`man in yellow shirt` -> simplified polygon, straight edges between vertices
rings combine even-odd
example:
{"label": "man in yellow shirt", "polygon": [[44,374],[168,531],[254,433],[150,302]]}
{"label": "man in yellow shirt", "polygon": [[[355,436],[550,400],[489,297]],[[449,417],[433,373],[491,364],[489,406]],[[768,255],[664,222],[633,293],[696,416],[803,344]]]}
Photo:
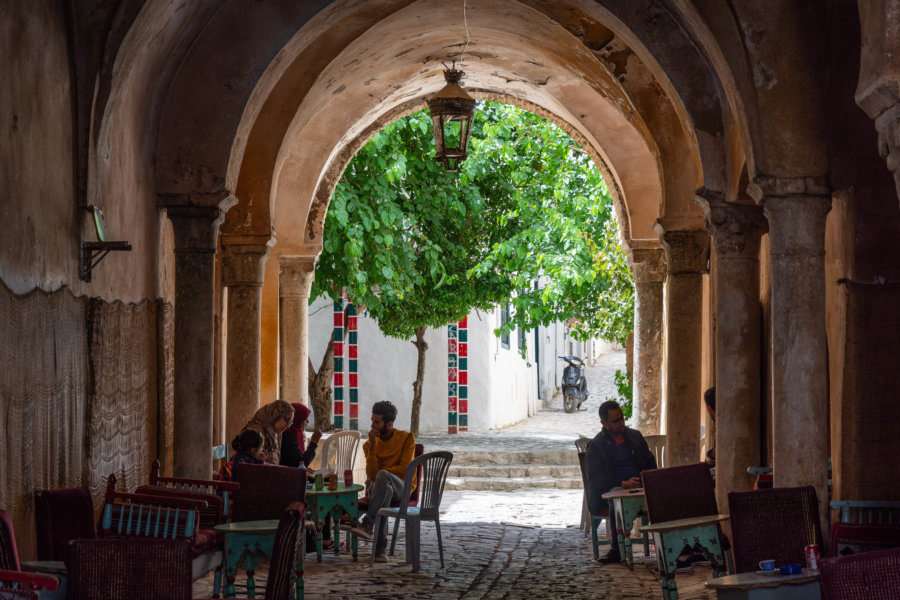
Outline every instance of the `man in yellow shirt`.
{"label": "man in yellow shirt", "polygon": [[[358,526],[353,528],[352,532],[359,537],[369,540],[373,539],[375,517],[379,509],[408,500],[401,498],[403,490],[405,473],[408,465],[414,459],[415,441],[412,433],[399,430],[392,427],[397,415],[397,408],[390,401],[381,401],[373,404],[371,422],[372,426],[368,434],[368,441],[364,443],[363,448],[366,461],[366,488],[369,504],[365,515]],[[374,549],[376,561],[386,561],[387,531],[387,519],[383,519],[381,523],[378,547]]]}

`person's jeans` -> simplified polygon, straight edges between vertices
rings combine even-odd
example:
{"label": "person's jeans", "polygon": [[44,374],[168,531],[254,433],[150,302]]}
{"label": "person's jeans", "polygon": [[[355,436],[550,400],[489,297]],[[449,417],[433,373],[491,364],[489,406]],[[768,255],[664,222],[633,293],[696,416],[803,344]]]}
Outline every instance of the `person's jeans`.
{"label": "person's jeans", "polygon": [[[615,508],[614,501],[608,501],[609,512],[608,527],[610,528],[612,541],[611,550],[618,552],[618,534],[616,524]],[[625,489],[620,486],[616,486],[605,492],[620,490]]]}
{"label": "person's jeans", "polygon": [[[365,520],[374,522],[377,513],[381,508],[388,507],[393,503],[400,502],[404,486],[404,481],[386,470],[382,470],[378,473],[369,496],[369,503]],[[379,528],[379,532],[374,532],[379,540],[378,545],[375,549],[375,554],[383,554],[387,546],[387,518],[383,518]]]}

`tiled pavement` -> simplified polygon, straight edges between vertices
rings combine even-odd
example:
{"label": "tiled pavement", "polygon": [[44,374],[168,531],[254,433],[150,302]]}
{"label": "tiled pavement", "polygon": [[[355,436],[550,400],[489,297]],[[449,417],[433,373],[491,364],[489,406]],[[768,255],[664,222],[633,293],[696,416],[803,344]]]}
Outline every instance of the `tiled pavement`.
{"label": "tiled pavement", "polygon": [[[317,563],[314,554],[307,556],[305,568],[306,598],[363,599],[424,598],[437,599],[591,599],[614,598],[623,600],[661,598],[661,589],[651,561],[644,565],[641,546],[634,548],[638,560],[633,572],[621,565],[601,565],[592,559],[590,542],[578,528],[582,498],[582,490],[522,490],[510,492],[446,491],[442,504],[442,533],[446,568],[440,568],[434,525],[426,522],[422,527],[422,571],[414,574],[403,560],[403,527],[395,556],[387,562],[369,566],[369,544],[361,542],[358,563],[347,554],[326,554],[322,563]],[[574,449],[573,440],[580,434],[593,437],[600,425],[596,410],[606,395],[613,395],[612,376],[616,368],[624,368],[624,352],[609,352],[588,373],[591,397],[578,414],[564,414],[557,399],[548,409],[525,422],[501,431],[484,434],[425,434],[419,437],[428,450],[442,448],[460,451],[530,451]],[[679,596],[685,600],[715,598],[702,584],[711,575],[708,568],[697,567],[693,574],[678,575]],[[195,583],[195,596],[202,597],[211,593],[211,576]]]}

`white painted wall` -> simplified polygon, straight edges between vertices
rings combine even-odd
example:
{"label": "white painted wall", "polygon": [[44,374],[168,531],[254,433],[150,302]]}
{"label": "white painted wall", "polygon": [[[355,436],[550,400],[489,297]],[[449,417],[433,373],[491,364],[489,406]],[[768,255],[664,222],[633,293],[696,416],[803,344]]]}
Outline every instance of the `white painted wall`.
{"label": "white painted wall", "polygon": [[[498,308],[491,311],[473,311],[469,317],[469,380],[468,427],[470,431],[483,431],[509,426],[534,414],[545,405],[538,397],[537,368],[535,361],[534,332],[526,333],[526,358],[521,357],[518,334],[510,334],[510,348],[504,348],[492,331],[500,325],[500,312]],[[398,407],[397,428],[409,430],[412,398],[412,389],[416,368],[416,349],[410,341],[387,338],[379,330],[376,322],[366,316],[359,316],[359,400],[360,430],[368,430],[372,404],[380,400],[389,400]],[[420,421],[420,432],[446,431],[448,426],[447,403],[447,328],[428,329],[425,338],[428,346]],[[557,354],[568,354],[569,340],[564,323],[540,328],[542,393],[549,399],[558,390],[563,363],[556,358]],[[314,366],[318,369],[333,330],[333,303],[319,298],[310,306],[309,353]],[[584,349],[579,344],[576,354]]]}

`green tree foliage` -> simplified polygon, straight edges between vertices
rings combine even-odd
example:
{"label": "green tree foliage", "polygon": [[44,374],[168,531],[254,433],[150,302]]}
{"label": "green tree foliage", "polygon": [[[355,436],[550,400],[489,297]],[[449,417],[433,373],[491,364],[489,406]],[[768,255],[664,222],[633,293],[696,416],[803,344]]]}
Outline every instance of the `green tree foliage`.
{"label": "green tree foliage", "polygon": [[489,309],[500,302],[513,302],[515,313],[504,329],[577,319],[576,334],[584,338],[597,333],[624,343],[632,324],[633,286],[625,258],[617,243],[611,200],[605,184],[587,154],[559,128],[540,117],[507,105],[481,101],[475,115],[468,159],[457,173],[447,173],[435,160],[430,116],[424,110],[394,122],[375,135],[351,161],[334,193],[326,219],[324,248],[318,263],[312,296],[332,295],[334,289],[346,288],[354,302],[365,307],[386,335],[403,339],[416,338],[420,372],[414,385],[414,431],[417,427],[425,347],[422,337],[426,327],[441,327],[462,317],[474,308]]}

